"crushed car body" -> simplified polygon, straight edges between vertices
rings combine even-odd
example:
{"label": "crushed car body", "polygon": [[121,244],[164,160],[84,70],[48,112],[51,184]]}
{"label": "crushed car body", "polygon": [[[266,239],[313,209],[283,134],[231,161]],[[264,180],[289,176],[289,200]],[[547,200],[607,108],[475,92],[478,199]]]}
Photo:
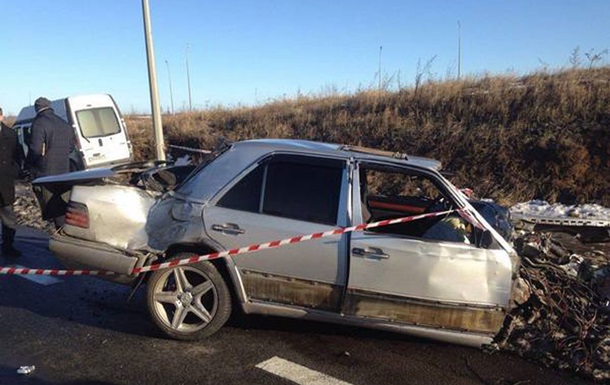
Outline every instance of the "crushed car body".
{"label": "crushed car body", "polygon": [[434,160],[356,147],[299,140],[268,139],[238,142],[223,146],[201,165],[175,168],[162,164],[140,164],[47,177],[33,182],[43,186],[53,185],[72,190],[64,228],[51,237],[50,248],[66,267],[114,271],[113,281],[131,285],[141,280],[132,269],[171,260],[223,251],[332,229],[428,213],[449,212],[443,215],[269,249],[156,271],[146,276],[148,310],[155,324],[170,337],[180,339],[200,339],[217,331],[229,318],[233,300],[245,313],[274,315],[341,323],[395,331],[472,346],[492,343],[515,299],[519,259],[509,243],[461,193],[439,173],[440,164]]}

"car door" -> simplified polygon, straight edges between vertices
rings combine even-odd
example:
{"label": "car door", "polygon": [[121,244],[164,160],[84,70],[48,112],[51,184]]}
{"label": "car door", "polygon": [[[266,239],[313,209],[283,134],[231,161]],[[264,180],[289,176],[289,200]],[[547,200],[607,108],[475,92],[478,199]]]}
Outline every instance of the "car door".
{"label": "car door", "polygon": [[[456,213],[352,234],[350,248],[349,281],[343,313],[359,317],[425,327],[464,331],[494,335],[501,327],[510,296],[512,265],[508,253],[500,248],[477,246],[474,238],[481,235],[482,230],[469,223]],[[367,213],[368,222],[391,218],[405,217],[421,213],[421,208],[428,202],[425,212],[444,211],[458,208],[458,203],[452,199],[446,184],[436,174],[403,168],[370,164],[361,164],[355,174],[354,213]],[[383,211],[370,201],[377,196],[383,197],[386,204]]]}
{"label": "car door", "polygon": [[[304,156],[275,155],[257,164],[234,181],[217,196],[204,211],[204,223],[207,234],[226,249],[230,249],[270,242],[324,231],[346,223],[347,176],[344,161]],[[327,238],[296,243],[278,248],[263,249],[253,253],[233,256],[233,260],[238,271],[248,300],[278,303],[330,311],[339,311],[341,295],[346,283],[347,235],[338,235]]]}

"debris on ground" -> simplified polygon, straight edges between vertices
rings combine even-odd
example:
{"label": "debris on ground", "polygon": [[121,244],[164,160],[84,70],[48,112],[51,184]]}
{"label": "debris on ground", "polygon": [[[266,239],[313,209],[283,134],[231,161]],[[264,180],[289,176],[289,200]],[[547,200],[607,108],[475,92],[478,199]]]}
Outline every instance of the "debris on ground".
{"label": "debris on ground", "polygon": [[35,368],[35,366],[33,365],[31,366],[21,366],[17,371],[18,374],[24,375],[28,375],[34,372]]}
{"label": "debris on ground", "polygon": [[55,232],[55,228],[52,222],[44,220],[42,218],[41,212],[36,197],[29,183],[18,182],[16,185],[16,198],[14,206],[18,225],[33,228],[40,229],[52,235]]}
{"label": "debris on ground", "polygon": [[593,245],[582,245],[574,235],[554,233],[528,232],[517,237],[513,245],[521,258],[520,275],[530,291],[529,299],[512,310],[505,321],[504,328],[495,341],[502,350],[510,351],[550,366],[573,371],[585,377],[600,381],[610,381],[610,243],[598,249]]}

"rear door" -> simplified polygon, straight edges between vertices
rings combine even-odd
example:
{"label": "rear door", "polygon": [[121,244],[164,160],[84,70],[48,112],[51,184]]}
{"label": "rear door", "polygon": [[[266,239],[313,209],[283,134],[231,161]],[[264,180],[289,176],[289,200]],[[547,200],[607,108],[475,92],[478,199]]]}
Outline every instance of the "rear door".
{"label": "rear door", "polygon": [[131,149],[124,123],[115,104],[109,95],[88,95],[68,98],[68,113],[71,117],[84,163],[86,168],[98,167],[102,165],[114,164],[129,161],[131,157]]}
{"label": "rear door", "polygon": [[[231,249],[325,231],[346,223],[347,180],[344,161],[304,156],[284,155],[275,155],[254,166],[213,199],[210,206],[204,210],[204,223],[207,234],[226,249]],[[343,234],[332,237],[295,243],[275,249],[264,249],[256,252],[233,257],[249,301],[269,302],[336,312],[340,309],[341,296],[346,280],[347,237]]]}
{"label": "rear door", "polygon": [[[510,295],[512,267],[508,252],[491,244],[485,248],[477,245],[482,238],[482,229],[475,227],[456,213],[351,234],[349,280],[344,313],[359,317],[426,327],[478,333],[489,335],[494,334],[501,328]],[[390,167],[372,164],[361,166],[355,177],[359,188],[354,191],[354,213],[364,213],[361,220],[371,222],[420,214],[422,210],[426,213],[448,211],[459,207],[435,174],[404,168]],[[377,197],[383,197],[385,205],[382,210],[370,202]]]}

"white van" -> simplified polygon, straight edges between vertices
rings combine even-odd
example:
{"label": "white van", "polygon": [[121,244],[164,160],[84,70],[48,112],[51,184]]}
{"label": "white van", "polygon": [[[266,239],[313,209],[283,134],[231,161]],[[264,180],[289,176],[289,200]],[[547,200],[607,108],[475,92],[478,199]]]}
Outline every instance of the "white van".
{"label": "white van", "polygon": [[[77,152],[71,155],[70,163],[71,171],[82,169],[87,169],[133,161],[133,152],[124,121],[116,104],[112,97],[107,94],[93,94],[89,95],[72,96],[52,101],[51,106],[56,114],[70,124],[75,132]],[[28,150],[27,145],[31,130],[31,126],[36,114],[34,106],[27,106],[21,110],[13,126],[17,132],[20,143],[23,147],[26,155]]]}

